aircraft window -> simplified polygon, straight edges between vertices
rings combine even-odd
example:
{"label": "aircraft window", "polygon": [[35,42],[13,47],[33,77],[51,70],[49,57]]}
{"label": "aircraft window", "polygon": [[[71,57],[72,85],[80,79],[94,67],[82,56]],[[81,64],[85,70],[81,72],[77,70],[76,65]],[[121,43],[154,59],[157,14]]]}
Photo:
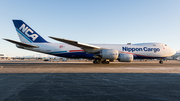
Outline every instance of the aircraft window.
{"label": "aircraft window", "polygon": [[167,44],[164,45],[167,46]]}
{"label": "aircraft window", "polygon": [[157,46],[155,44],[152,46]]}

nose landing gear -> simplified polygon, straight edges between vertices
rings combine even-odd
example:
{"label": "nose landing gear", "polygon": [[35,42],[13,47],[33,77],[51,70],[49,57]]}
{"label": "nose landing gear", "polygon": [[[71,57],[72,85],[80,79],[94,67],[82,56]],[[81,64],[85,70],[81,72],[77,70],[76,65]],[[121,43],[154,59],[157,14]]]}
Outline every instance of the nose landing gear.
{"label": "nose landing gear", "polygon": [[161,64],[163,64],[163,59],[161,58],[159,62]]}

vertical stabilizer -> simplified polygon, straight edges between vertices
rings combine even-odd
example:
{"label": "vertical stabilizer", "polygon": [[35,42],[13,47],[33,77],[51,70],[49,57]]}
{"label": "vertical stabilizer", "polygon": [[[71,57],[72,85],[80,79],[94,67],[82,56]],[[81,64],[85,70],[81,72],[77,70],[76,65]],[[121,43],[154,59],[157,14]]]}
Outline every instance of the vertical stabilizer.
{"label": "vertical stabilizer", "polygon": [[21,20],[13,20],[14,25],[19,36],[21,42],[26,43],[49,43],[37,33],[30,27],[24,22]]}

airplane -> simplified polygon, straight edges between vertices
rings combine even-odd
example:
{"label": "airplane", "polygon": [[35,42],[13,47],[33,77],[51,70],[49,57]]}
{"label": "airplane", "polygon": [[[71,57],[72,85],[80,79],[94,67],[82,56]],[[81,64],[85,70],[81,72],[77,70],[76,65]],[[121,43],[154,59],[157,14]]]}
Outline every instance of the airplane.
{"label": "airplane", "polygon": [[120,62],[131,62],[135,59],[160,59],[159,63],[163,65],[163,58],[171,56],[173,55],[177,52],[165,44],[163,43],[149,43],[129,44],[90,44],[82,43],[77,41],[60,38],[49,36],[49,38],[51,38],[57,41],[64,42],[62,43],[52,43],[47,41],[37,33],[29,26],[24,22],[21,20],[13,20],[14,25],[21,42],[12,40],[10,39],[3,39],[10,42],[16,44],[16,47],[27,50],[43,53],[61,57],[72,58],[77,58],[92,59],[94,64],[109,64],[109,62],[115,62],[113,61],[117,60]]}

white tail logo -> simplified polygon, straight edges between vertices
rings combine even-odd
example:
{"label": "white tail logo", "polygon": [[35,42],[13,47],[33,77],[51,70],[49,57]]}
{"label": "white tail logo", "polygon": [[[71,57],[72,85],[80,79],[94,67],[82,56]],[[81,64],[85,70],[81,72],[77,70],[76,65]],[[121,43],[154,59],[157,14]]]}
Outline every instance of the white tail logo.
{"label": "white tail logo", "polygon": [[[33,41],[37,39],[36,38],[39,36],[37,34],[33,34],[34,32],[32,30],[25,26],[25,24],[22,24],[20,28],[19,29],[19,30],[23,30],[21,31],[27,35],[27,36],[32,38]],[[32,33],[30,36],[28,33],[28,32]]]}

